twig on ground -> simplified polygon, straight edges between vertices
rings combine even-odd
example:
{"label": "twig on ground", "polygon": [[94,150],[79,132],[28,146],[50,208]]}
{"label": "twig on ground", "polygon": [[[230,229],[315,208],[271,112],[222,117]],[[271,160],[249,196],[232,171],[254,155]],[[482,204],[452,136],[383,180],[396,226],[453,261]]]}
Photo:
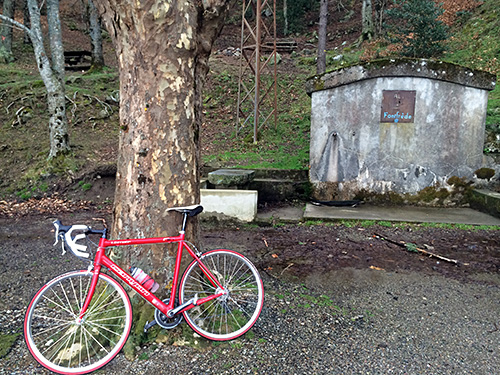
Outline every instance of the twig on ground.
{"label": "twig on ground", "polygon": [[[21,116],[21,114],[26,107],[24,106],[23,106],[17,110],[16,113],[17,121],[19,125],[22,125]],[[15,124],[14,122],[13,127]]]}
{"label": "twig on ground", "polygon": [[95,117],[91,117],[90,120],[99,119],[101,119],[109,117],[113,114],[113,110],[111,106],[108,104],[102,101],[98,98],[97,97],[86,94],[83,95],[88,98],[92,101],[92,100],[96,100],[104,109],[104,111],[106,114],[106,116],[99,118]]}
{"label": "twig on ground", "polygon": [[74,95],[73,96],[73,100],[68,97],[69,96],[65,96],[67,100],[73,104],[71,111],[72,116],[71,117],[71,121],[75,118],[75,114],[77,109],[77,105],[75,101],[76,101],[76,96],[78,92],[79,91],[75,91]]}
{"label": "twig on ground", "polygon": [[[387,241],[400,247],[404,248],[409,251],[415,251],[421,253],[430,257],[434,257],[441,260],[448,262],[453,263],[458,265],[459,263],[457,260],[448,258],[428,251],[418,247],[415,244],[407,243],[403,241],[398,242],[387,238],[379,234],[375,233],[374,232],[374,237],[383,240]],[[468,265],[468,263],[467,263],[463,263],[461,264]]]}
{"label": "twig on ground", "polygon": [[294,265],[294,263],[290,263],[288,266],[283,269],[280,275],[284,275],[282,274],[288,269]]}

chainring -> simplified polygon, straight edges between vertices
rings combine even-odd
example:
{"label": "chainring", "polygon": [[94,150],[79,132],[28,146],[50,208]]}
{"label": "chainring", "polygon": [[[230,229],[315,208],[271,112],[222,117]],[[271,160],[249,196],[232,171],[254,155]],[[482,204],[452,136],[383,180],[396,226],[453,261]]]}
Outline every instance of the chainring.
{"label": "chainring", "polygon": [[[183,319],[183,315],[182,314],[178,314],[172,318],[167,317],[166,315],[162,313],[159,309],[155,309],[154,317],[157,324],[161,327],[165,329],[172,329],[174,328],[181,323]],[[162,300],[165,304],[169,304],[169,298]]]}

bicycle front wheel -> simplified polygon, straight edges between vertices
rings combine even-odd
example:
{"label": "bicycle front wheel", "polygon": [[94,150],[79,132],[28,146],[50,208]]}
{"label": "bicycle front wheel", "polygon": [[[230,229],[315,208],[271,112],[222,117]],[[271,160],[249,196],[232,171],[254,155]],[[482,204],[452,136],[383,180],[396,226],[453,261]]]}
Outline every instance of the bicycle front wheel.
{"label": "bicycle front wheel", "polygon": [[[246,258],[240,254],[232,251],[219,249],[208,252],[201,256],[200,260],[211,272],[227,293],[217,298],[188,310],[183,313],[187,322],[195,332],[206,338],[213,340],[230,340],[241,336],[253,326],[258,318],[262,309],[264,300],[264,293],[262,280],[255,266]],[[180,286],[180,304],[184,303],[192,298],[200,299],[218,293],[217,289],[207,277],[196,260],[187,267],[182,278]]]}
{"label": "bicycle front wheel", "polygon": [[132,310],[129,298],[124,288],[112,278],[104,274],[100,274],[93,297],[84,317],[81,321],[77,319],[90,287],[93,274],[86,271],[73,271],[55,278],[40,289],[31,302],[26,313],[24,325],[25,340],[31,353],[38,362],[50,370],[62,374],[84,374],[100,368],[113,359],[125,343],[131,328]]}

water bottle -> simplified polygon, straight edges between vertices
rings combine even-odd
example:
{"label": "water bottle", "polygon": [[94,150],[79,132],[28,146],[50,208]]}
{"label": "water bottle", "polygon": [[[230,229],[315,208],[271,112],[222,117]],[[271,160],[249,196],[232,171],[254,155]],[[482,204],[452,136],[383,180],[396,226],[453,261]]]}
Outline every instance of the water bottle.
{"label": "water bottle", "polygon": [[130,272],[132,276],[137,281],[146,289],[154,293],[158,290],[159,286],[160,285],[156,282],[147,274],[141,269],[137,267],[130,267]]}

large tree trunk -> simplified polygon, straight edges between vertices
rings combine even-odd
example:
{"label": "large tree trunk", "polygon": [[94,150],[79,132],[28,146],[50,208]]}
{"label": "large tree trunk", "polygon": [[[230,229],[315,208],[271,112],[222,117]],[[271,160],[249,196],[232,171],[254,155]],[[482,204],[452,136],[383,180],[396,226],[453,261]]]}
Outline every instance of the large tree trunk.
{"label": "large tree trunk", "polygon": [[[180,227],[180,216],[173,213],[167,215],[166,207],[194,204],[199,202],[199,153],[198,149],[201,120],[202,88],[208,69],[208,59],[213,42],[221,28],[228,4],[227,0],[195,2],[191,1],[177,1],[176,5],[160,0],[147,2],[117,1],[110,0],[95,3],[113,40],[118,58],[120,75],[120,137],[112,234],[116,238],[175,235]],[[140,264],[148,272],[155,269],[154,277],[164,285],[172,274],[172,256],[164,246],[152,246],[145,248],[137,247],[126,252],[113,254],[122,265]]]}
{"label": "large tree trunk", "polygon": [[92,0],[88,0],[89,18],[89,33],[91,38],[92,52],[92,69],[99,69],[104,67],[104,60],[102,43],[102,39],[101,26],[98,12]]}
{"label": "large tree trunk", "polygon": [[326,47],[327,29],[328,7],[328,0],[320,0],[320,10],[318,32],[318,43],[317,66],[317,74],[323,74],[326,69]]}
{"label": "large tree trunk", "polygon": [[[180,228],[180,214],[166,212],[167,207],[187,205],[199,202],[199,131],[201,123],[202,88],[208,69],[208,60],[214,40],[221,28],[229,0],[179,1],[173,3],[160,0],[145,2],[105,0],[95,3],[113,40],[118,58],[120,77],[120,137],[112,233],[113,238],[175,235]],[[139,266],[152,275],[160,285],[166,285],[171,277],[173,269],[173,254],[164,246],[157,245],[116,251],[111,256],[124,267],[132,265]],[[151,318],[151,310],[135,307],[140,316],[136,331],[128,341],[128,347],[137,345],[141,340],[142,330],[141,323]],[[196,231],[192,224],[188,229],[187,237],[192,238]]]}
{"label": "large tree trunk", "polygon": [[[4,21],[1,25],[0,32],[0,63],[8,63],[14,60],[12,53],[12,25],[8,22]],[[13,19],[14,17],[14,0],[3,0],[3,16]]]}

